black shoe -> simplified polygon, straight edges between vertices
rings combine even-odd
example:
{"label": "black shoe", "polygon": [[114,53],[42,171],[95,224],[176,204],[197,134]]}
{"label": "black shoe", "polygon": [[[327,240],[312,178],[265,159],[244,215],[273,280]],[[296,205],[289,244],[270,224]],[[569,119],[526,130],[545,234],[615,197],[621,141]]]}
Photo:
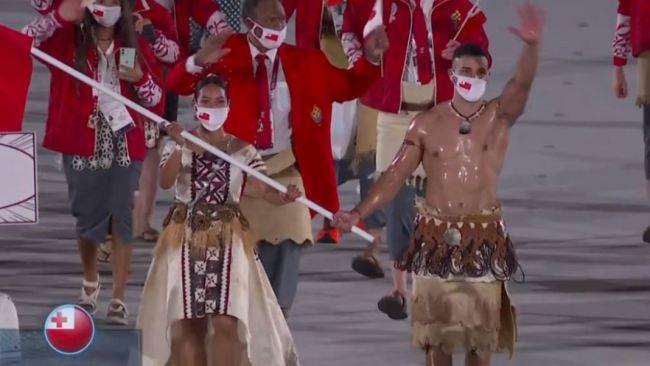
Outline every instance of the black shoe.
{"label": "black shoe", "polygon": [[645,230],[643,234],[643,241],[650,244],[650,226],[648,226]]}
{"label": "black shoe", "polygon": [[395,293],[383,297],[379,300],[378,305],[378,309],[382,312],[386,314],[390,319],[397,320],[402,320],[408,318],[406,299],[399,293],[395,292]]}
{"label": "black shoe", "polygon": [[379,278],[384,278],[385,274],[378,260],[373,256],[369,256],[359,255],[352,260],[351,266],[353,270],[362,275],[366,277],[374,279]]}

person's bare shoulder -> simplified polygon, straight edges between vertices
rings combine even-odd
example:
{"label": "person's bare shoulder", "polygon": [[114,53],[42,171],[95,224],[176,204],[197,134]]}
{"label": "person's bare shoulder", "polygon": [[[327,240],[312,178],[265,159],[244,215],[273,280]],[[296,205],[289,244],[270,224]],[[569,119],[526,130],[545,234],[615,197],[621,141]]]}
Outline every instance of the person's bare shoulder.
{"label": "person's bare shoulder", "polygon": [[445,105],[448,103],[439,104],[428,110],[420,113],[415,117],[412,123],[412,127],[420,130],[424,132],[431,129],[435,129],[436,122],[444,118],[444,111],[449,107]]}

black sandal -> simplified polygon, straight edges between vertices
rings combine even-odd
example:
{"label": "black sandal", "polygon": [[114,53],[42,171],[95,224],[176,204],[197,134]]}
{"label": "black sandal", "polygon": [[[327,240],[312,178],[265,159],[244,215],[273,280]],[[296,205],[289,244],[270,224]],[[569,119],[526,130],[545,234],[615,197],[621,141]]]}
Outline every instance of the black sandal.
{"label": "black sandal", "polygon": [[642,237],[644,242],[646,243],[650,243],[650,226],[648,226],[645,230]]}
{"label": "black sandal", "polygon": [[406,301],[405,297],[400,294],[396,292],[394,293],[383,297],[379,300],[378,305],[378,309],[382,312],[386,314],[390,319],[397,320],[402,320],[408,317],[406,306],[407,307]]}
{"label": "black sandal", "polygon": [[366,277],[374,279],[386,277],[384,271],[380,265],[378,260],[373,256],[369,256],[359,255],[352,260],[351,266],[354,271]]}

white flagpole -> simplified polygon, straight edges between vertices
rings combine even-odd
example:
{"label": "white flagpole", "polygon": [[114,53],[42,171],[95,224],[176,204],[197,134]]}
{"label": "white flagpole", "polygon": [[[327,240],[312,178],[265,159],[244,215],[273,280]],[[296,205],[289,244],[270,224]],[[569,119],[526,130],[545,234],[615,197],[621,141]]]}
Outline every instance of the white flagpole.
{"label": "white flagpole", "polygon": [[480,1],[481,0],[476,0],[475,4],[473,6],[467,13],[467,15],[463,22],[460,26],[457,32],[453,38],[454,41],[456,41],[463,29],[466,25],[468,21],[474,14],[473,14],[478,8]]}
{"label": "white flagpole", "polygon": [[[32,47],[31,51],[32,55],[51,65],[56,67],[88,85],[103,92],[137,112],[151,120],[159,124],[165,125],[170,122],[143,107],[127,98],[107,88],[101,84],[37,48]],[[182,131],[181,136],[222,159],[236,166],[249,175],[252,176],[279,191],[285,193],[287,192],[286,187],[263,174],[238,161],[227,154],[186,131]],[[321,206],[309,200],[306,197],[302,196],[296,200],[311,209],[329,219],[333,219],[333,214]],[[352,232],[369,242],[374,242],[374,237],[365,231],[354,225]]]}

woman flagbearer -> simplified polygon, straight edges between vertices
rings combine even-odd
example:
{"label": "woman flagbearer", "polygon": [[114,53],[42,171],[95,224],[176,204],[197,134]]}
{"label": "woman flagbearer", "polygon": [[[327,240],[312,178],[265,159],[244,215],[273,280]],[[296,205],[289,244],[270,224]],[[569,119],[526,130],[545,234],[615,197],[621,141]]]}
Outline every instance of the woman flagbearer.
{"label": "woman flagbearer", "polygon": [[[175,186],[175,202],[164,222],[164,229],[157,245],[144,289],[137,327],[143,331],[143,361],[145,365],[165,365],[171,359],[171,365],[200,365],[239,366],[242,361],[251,366],[277,366],[298,365],[298,360],[288,327],[255,251],[255,240],[239,208],[240,195],[246,194],[280,205],[294,201],[300,194],[296,186],[290,186],[287,193],[283,194],[246,175],[242,170],[186,141],[180,135],[181,127],[176,122],[166,129],[172,140],[165,147],[162,155],[160,185],[165,189]],[[266,172],[266,167],[254,147],[225,132],[222,126],[229,112],[225,81],[214,75],[209,75],[198,84],[195,96],[196,117],[202,124],[192,133],[257,171]]]}

